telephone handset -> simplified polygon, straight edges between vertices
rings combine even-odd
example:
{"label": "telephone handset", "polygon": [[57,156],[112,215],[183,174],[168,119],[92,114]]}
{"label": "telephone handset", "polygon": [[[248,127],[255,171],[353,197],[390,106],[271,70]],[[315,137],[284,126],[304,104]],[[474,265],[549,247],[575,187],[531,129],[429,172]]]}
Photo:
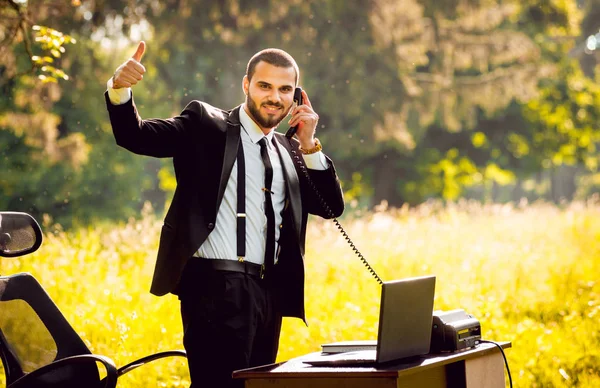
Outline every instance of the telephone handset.
{"label": "telephone handset", "polygon": [[[296,87],[294,92],[293,101],[296,102],[296,106],[299,106],[303,104],[302,92],[302,88],[300,87]],[[298,128],[298,125],[289,128],[285,135],[288,139],[292,138],[296,132]]]}
{"label": "telephone handset", "polygon": [[[312,189],[315,193],[322,207],[335,224],[342,235],[355,253],[366,267],[373,277],[377,280],[379,284],[383,284],[383,282],[365,258],[356,247],[343,227],[334,215],[329,206],[319,192],[313,181],[311,180],[306,167],[302,162],[295,149],[291,147],[294,158],[295,161],[303,173]],[[296,102],[298,106],[303,104],[302,93],[302,89],[298,86],[294,92],[294,102]],[[285,135],[291,143],[291,139],[297,131],[297,125],[288,129]]]}

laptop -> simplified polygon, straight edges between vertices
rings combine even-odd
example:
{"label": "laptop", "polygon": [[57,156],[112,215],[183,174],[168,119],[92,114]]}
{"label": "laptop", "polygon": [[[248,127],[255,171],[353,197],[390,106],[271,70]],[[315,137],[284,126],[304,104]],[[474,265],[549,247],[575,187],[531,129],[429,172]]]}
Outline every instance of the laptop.
{"label": "laptop", "polygon": [[[436,276],[430,275],[385,282],[382,286],[378,333],[375,350],[367,341],[357,341],[357,346],[350,351],[331,354],[324,353],[316,357],[308,358],[302,362],[316,366],[342,366],[378,364],[419,356],[429,353],[431,340],[433,309]],[[333,349],[336,344],[327,344]],[[360,345],[364,345],[365,350],[361,350]]]}

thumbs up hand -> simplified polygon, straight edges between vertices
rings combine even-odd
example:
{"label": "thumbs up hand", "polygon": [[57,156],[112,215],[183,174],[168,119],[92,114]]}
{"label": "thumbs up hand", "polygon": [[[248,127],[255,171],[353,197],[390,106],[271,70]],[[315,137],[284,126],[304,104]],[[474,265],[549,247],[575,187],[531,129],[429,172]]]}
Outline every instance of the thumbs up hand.
{"label": "thumbs up hand", "polygon": [[143,75],[146,71],[144,66],[141,64],[141,60],[146,48],[145,42],[141,41],[138,46],[137,50],[132,57],[117,68],[113,76],[113,88],[116,89],[131,87],[143,79]]}

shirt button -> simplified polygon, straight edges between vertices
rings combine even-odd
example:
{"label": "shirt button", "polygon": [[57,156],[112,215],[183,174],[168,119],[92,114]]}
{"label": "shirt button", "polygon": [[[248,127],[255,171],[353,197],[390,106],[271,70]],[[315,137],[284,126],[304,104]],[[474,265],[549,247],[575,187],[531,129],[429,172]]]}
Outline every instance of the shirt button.
{"label": "shirt button", "polygon": [[213,230],[215,226],[214,223],[209,223],[207,226],[209,230]]}

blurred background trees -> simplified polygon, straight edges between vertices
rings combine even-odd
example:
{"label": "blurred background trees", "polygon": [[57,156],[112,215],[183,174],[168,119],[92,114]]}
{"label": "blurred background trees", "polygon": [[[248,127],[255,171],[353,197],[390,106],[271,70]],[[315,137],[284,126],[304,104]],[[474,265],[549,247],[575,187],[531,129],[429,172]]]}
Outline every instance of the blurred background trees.
{"label": "blurred background trees", "polygon": [[227,110],[243,102],[241,82],[249,56],[264,47],[279,47],[294,55],[301,69],[301,81],[320,117],[318,135],[337,166],[351,205],[370,207],[386,200],[390,205],[417,204],[432,198],[454,200],[463,197],[499,202],[540,198],[557,202],[588,196],[600,189],[597,146],[599,142],[600,92],[596,78],[597,47],[593,38],[600,28],[599,0],[455,0],[285,1],[230,0],[226,1],[0,0],[0,208],[48,215],[64,225],[86,224],[104,219],[123,219],[137,214],[146,200],[160,213],[175,186],[170,161],[135,156],[114,145],[102,92],[114,69],[132,53],[141,38],[149,44],[143,62],[148,71],[143,83],[133,90],[143,117],[166,117],[179,113],[191,99],[200,99]]}

